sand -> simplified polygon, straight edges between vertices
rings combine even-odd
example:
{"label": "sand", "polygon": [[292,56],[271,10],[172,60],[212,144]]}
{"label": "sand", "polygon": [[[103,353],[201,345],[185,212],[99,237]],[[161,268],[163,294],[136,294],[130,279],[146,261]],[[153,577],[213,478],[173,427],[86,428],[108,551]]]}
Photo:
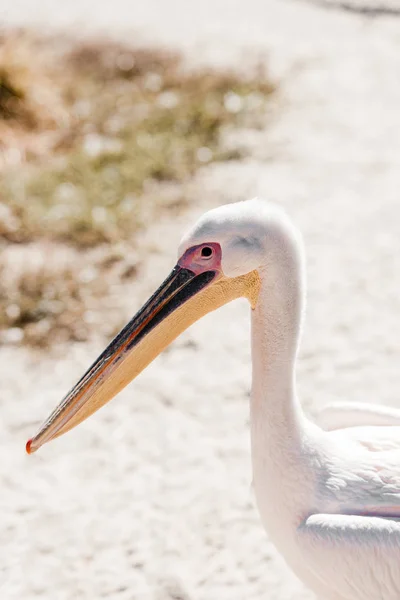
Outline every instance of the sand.
{"label": "sand", "polygon": [[[2,456],[0,471],[0,599],[5,600],[90,600],[106,598],[121,600],[309,600],[313,597],[290,572],[267,539],[259,520],[252,491],[247,397],[250,385],[249,310],[245,302],[236,302],[196,324],[113,402],[82,426],[30,458],[24,452],[25,440],[102,348],[98,343],[71,345],[48,358],[9,346],[0,350],[0,433]],[[203,200],[179,217],[153,224],[142,236],[143,257],[140,275],[133,286],[127,285],[125,310],[127,319],[173,266],[180,234],[196,215],[219,203],[259,195],[282,204],[303,231],[307,250],[309,290],[307,316],[298,371],[299,391],[306,411],[312,416],[322,405],[339,399],[398,404],[398,367],[400,260],[400,168],[400,20],[390,17],[375,19],[323,9],[311,4],[278,0],[207,0],[192,4],[184,0],[133,2],[115,0],[111,3],[73,0],[66,3],[3,0],[0,11],[2,23],[72,28],[78,33],[103,31],[126,40],[168,44],[184,49],[192,61],[244,65],[256,56],[268,61],[275,77],[282,83],[271,125],[252,138],[252,156],[243,163],[215,167],[197,178]]]}

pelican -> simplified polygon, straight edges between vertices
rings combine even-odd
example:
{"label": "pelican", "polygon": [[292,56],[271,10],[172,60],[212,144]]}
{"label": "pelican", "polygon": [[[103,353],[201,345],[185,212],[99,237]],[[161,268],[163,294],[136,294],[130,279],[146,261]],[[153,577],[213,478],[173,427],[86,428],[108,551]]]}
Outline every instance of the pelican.
{"label": "pelican", "polygon": [[400,600],[400,412],[380,407],[341,404],[322,412],[325,429],[310,421],[304,414],[296,393],[295,366],[305,302],[304,258],[301,236],[281,209],[257,198],[220,207],[205,213],[183,238],[179,247],[177,264],[161,286],[110,344],[62,401],[27,445],[29,453],[74,427],[111,399],[185,329],[203,315],[238,297],[247,297],[251,306],[252,365],[252,389],[250,405],[251,439],[254,489],[261,518],[270,538],[295,574],[322,600]]}

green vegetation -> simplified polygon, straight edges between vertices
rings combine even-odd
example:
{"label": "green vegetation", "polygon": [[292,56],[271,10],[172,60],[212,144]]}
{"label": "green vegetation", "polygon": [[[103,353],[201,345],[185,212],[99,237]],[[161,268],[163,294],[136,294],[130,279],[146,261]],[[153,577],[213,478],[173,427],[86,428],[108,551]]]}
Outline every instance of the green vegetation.
{"label": "green vegetation", "polygon": [[[63,39],[38,39],[24,33],[0,36],[0,244],[39,244],[45,241],[87,250],[101,244],[110,246],[122,240],[133,242],[135,233],[151,216],[184,202],[184,186],[200,168],[213,162],[240,158],[244,152],[241,147],[225,148],[224,133],[235,128],[256,126],[275,89],[263,72],[255,72],[249,77],[214,70],[188,71],[179,56],[158,50],[130,48],[108,42],[82,44]],[[36,275],[33,281],[26,272],[10,292],[0,280],[0,329],[11,327],[25,331],[24,341],[41,343],[48,332],[44,326],[33,328],[44,335],[28,336],[30,324],[51,321],[51,327],[64,327],[65,311],[50,310],[44,298],[53,296],[51,307],[74,305],[72,323],[77,304],[84,311],[85,295],[81,294],[74,269],[64,272]],[[70,339],[87,337],[88,333],[76,336],[72,327]]]}

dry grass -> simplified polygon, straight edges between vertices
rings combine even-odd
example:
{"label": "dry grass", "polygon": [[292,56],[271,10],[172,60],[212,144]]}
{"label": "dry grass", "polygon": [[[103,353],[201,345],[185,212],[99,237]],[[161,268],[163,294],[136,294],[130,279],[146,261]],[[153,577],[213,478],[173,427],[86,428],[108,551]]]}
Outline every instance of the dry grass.
{"label": "dry grass", "polygon": [[[3,125],[3,139],[12,138],[12,147],[4,148],[5,161],[16,160],[16,169],[9,168],[0,180],[0,197],[8,208],[8,219],[0,223],[0,236],[10,242],[29,242],[45,237],[85,247],[130,237],[142,223],[142,205],[150,200],[145,192],[157,182],[185,183],[203,164],[240,156],[241,148],[231,149],[229,155],[223,147],[223,128],[242,126],[259,114],[274,88],[256,73],[246,81],[234,74],[206,71],[193,73],[185,71],[178,56],[152,50],[133,50],[113,44],[92,44],[69,48],[63,41],[62,52],[53,40],[51,47],[23,35],[5,43],[6,52],[0,53],[0,121]],[[19,133],[19,149],[15,142],[15,126]],[[259,101],[259,110],[254,112],[254,103]],[[29,161],[19,161],[17,152]]]}
{"label": "dry grass", "polygon": [[[79,281],[79,275],[70,267],[49,269],[44,265],[32,271],[23,270],[9,281],[7,287],[0,285],[0,330],[3,330],[1,339],[2,343],[13,342],[24,342],[33,345],[43,346],[58,341],[82,340],[87,338],[89,331],[85,316],[85,311],[87,290],[84,282]],[[0,275],[4,282],[4,268]]]}
{"label": "dry grass", "polygon": [[[244,153],[241,147],[225,147],[224,134],[236,128],[258,126],[275,88],[265,75],[257,70],[247,77],[209,70],[193,72],[186,70],[179,56],[151,49],[133,49],[108,42],[78,44],[66,39],[37,39],[24,32],[0,37],[0,244],[31,244],[46,241],[83,249],[133,239],[135,233],[149,217],[184,201],[184,186],[200,168],[212,162],[239,158]],[[89,336],[89,328],[72,326],[84,311],[86,301],[74,270],[35,273],[23,273],[10,290],[0,289],[0,329],[22,330],[24,341],[45,339],[53,328],[70,329],[70,340]],[[67,306],[70,316],[55,307]],[[31,330],[44,332],[30,335]],[[163,193],[167,183],[169,192]]]}
{"label": "dry grass", "polygon": [[69,341],[83,341],[88,339],[93,329],[99,334],[107,338],[115,335],[122,325],[120,311],[121,292],[126,281],[131,279],[137,274],[137,263],[134,257],[126,258],[124,249],[101,249],[87,254],[83,262],[80,253],[74,250],[66,250],[60,244],[32,245],[29,253],[21,246],[6,252],[0,264],[0,344],[13,343],[23,343],[40,348],[47,348],[57,343]]}

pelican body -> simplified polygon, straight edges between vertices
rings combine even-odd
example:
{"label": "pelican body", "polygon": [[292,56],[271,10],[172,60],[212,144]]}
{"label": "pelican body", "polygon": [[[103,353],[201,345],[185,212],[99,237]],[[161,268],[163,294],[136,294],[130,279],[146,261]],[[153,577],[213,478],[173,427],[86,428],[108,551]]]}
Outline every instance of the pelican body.
{"label": "pelican body", "polygon": [[295,366],[304,307],[305,289],[303,249],[300,235],[283,212],[265,201],[255,199],[220,207],[206,213],[184,237],[178,251],[178,261],[171,274],[137,314],[116,337],[54,411],[35,436],[26,445],[30,453],[78,424],[111,399],[188,326],[203,315],[240,296],[248,297],[251,307],[252,353],[251,435],[254,488],[261,518],[271,539],[296,575],[322,600],[400,600],[400,413],[386,408],[339,405],[323,412],[324,429],[309,421],[303,412],[296,393]]}

